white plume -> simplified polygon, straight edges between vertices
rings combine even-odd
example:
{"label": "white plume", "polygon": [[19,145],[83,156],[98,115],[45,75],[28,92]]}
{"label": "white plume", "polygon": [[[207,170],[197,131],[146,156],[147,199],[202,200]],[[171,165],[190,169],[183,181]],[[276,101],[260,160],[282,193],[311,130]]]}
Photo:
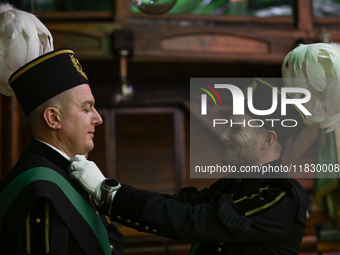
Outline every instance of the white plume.
{"label": "white plume", "polygon": [[36,16],[30,13],[16,9],[11,5],[7,3],[0,3],[0,93],[7,96],[13,96],[14,94],[12,89],[8,84],[8,79],[12,73],[25,64],[43,54],[53,50],[53,37],[49,31]]}
{"label": "white plume", "polygon": [[[320,123],[320,128],[327,128],[326,133],[335,130],[340,124],[340,45],[333,43],[316,43],[314,44],[305,45],[301,44],[286,55],[282,65],[282,74],[284,82],[284,86],[289,87],[298,87],[307,88],[311,93],[312,99],[304,105],[306,108],[312,115],[306,117],[305,123],[307,124]],[[300,95],[292,95],[297,97]]]}

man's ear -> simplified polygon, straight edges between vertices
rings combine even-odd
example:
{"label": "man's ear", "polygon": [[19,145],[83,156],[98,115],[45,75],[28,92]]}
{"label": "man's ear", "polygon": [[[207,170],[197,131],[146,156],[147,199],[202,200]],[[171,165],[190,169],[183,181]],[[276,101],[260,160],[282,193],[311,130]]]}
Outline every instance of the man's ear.
{"label": "man's ear", "polygon": [[49,107],[44,110],[43,116],[47,125],[51,128],[54,129],[60,129],[61,125],[60,120],[60,112],[58,108],[54,107]]}
{"label": "man's ear", "polygon": [[265,138],[261,141],[263,142],[262,145],[264,148],[268,148],[272,146],[277,140],[277,135],[275,131],[271,130],[267,130],[267,131],[263,133],[264,137]]}

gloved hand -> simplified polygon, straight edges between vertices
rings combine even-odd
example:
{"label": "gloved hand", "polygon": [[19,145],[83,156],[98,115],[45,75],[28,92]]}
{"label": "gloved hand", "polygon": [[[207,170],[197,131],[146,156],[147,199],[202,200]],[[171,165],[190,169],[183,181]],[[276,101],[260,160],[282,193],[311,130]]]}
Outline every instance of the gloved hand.
{"label": "gloved hand", "polygon": [[69,174],[71,179],[76,179],[86,191],[95,197],[99,201],[101,201],[101,185],[105,178],[100,170],[94,162],[88,160],[83,156],[77,155],[71,158],[71,163],[68,168]]}

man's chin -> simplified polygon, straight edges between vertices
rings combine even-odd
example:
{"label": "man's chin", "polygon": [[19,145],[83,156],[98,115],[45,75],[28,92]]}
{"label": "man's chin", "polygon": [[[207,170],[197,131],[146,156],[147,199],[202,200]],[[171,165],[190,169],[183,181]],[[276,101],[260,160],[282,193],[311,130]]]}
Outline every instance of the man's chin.
{"label": "man's chin", "polygon": [[81,153],[78,154],[83,155],[87,154],[94,149],[94,144],[92,144],[94,143],[90,144],[83,149]]}
{"label": "man's chin", "polygon": [[235,166],[237,167],[241,164],[239,164],[233,160],[225,158],[222,159],[222,164],[226,166]]}

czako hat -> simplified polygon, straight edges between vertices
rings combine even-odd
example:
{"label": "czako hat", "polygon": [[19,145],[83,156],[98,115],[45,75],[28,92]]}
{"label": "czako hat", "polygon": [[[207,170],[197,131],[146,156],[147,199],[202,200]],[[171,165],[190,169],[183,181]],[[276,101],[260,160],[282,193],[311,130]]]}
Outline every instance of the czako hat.
{"label": "czako hat", "polygon": [[37,107],[49,99],[67,90],[79,85],[89,83],[88,79],[73,51],[67,48],[62,48],[43,55],[24,65],[11,75],[9,79],[9,84],[12,88],[26,116],[27,116]]}
{"label": "czako hat", "polygon": [[[248,86],[253,88],[252,102],[253,107],[257,110],[267,110],[271,108],[273,104],[273,87],[277,88],[277,105],[276,110],[272,113],[268,115],[261,115],[255,114],[248,107],[247,101],[245,104],[245,111],[253,118],[258,120],[262,122],[263,126],[268,130],[272,130],[276,132],[278,142],[283,146],[294,133],[299,129],[300,129],[305,120],[305,116],[298,107],[294,104],[286,104],[286,114],[282,116],[281,107],[281,85],[274,83],[278,83],[278,79],[263,79],[255,78],[252,83]],[[248,98],[247,89],[246,87],[245,95],[246,101]],[[287,94],[286,98],[290,98]]]}

